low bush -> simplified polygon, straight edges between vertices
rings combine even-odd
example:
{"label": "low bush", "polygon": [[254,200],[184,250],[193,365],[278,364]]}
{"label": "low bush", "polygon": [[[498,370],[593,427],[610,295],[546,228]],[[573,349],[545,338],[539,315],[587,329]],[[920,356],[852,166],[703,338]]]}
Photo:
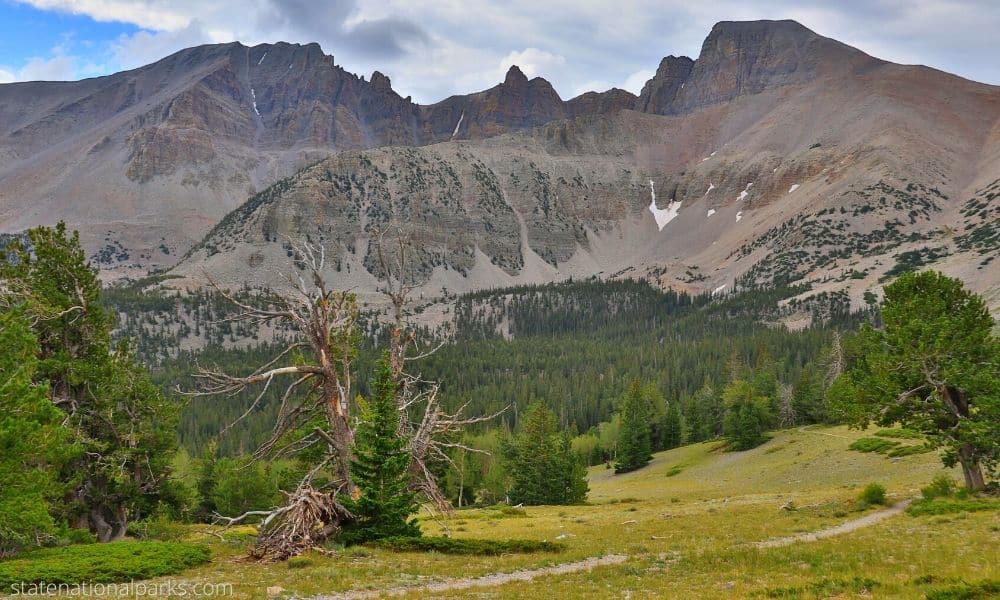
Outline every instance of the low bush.
{"label": "low bush", "polygon": [[899,445],[900,442],[888,439],[872,437],[864,437],[857,440],[850,444],[849,449],[862,452],[872,452],[885,453]]}
{"label": "low bush", "polygon": [[968,583],[964,582],[953,586],[928,591],[926,595],[927,600],[985,600],[1000,597],[1000,580],[987,580],[974,583]]}
{"label": "low bush", "polygon": [[874,432],[874,435],[880,437],[906,439],[922,439],[923,435],[915,431],[907,429],[885,429]]}
{"label": "low bush", "polygon": [[953,479],[946,475],[938,475],[928,486],[921,489],[921,494],[924,499],[929,500],[940,497],[947,497],[953,495],[956,487]]}
{"label": "low bush", "polygon": [[55,584],[98,583],[113,583],[147,579],[181,572],[188,568],[208,562],[210,558],[210,551],[203,545],[148,541],[123,541],[104,544],[91,544],[42,549],[28,553],[20,557],[0,562],[0,589],[9,590],[16,584],[50,583]]}
{"label": "low bush", "polygon": [[863,508],[873,505],[884,505],[888,503],[885,486],[875,483],[871,483],[864,488],[859,496],[859,505]]}
{"label": "low bush", "polygon": [[929,452],[933,449],[923,444],[917,445],[909,445],[899,446],[891,449],[885,454],[889,457],[901,457],[925,453]]}
{"label": "low bush", "polygon": [[680,466],[672,466],[665,474],[666,477],[672,477],[680,474],[684,469]]}
{"label": "low bush", "polygon": [[397,537],[385,538],[368,544],[368,545],[397,552],[438,552],[443,554],[464,555],[476,555],[495,556],[504,554],[521,553],[558,552],[564,549],[565,545],[554,542],[519,539],[495,540],[454,538],[424,536],[420,537]]}
{"label": "low bush", "polygon": [[923,499],[913,502],[907,509],[907,513],[913,516],[942,515],[946,514],[995,510],[1000,510],[1000,500],[981,498],[939,498]]}
{"label": "low bush", "polygon": [[145,520],[136,522],[130,525],[129,530],[132,535],[145,540],[172,541],[179,541],[187,535],[187,529],[185,525],[170,518],[165,513],[161,513],[156,516]]}

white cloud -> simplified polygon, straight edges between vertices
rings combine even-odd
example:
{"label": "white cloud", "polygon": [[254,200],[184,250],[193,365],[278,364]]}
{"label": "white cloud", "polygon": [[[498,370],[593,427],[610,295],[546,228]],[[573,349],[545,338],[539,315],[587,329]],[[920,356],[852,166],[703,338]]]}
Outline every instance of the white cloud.
{"label": "white cloud", "polygon": [[97,21],[130,23],[146,29],[157,30],[176,30],[187,26],[191,19],[183,10],[185,2],[130,0],[18,0],[21,2],[42,10],[52,10],[77,15],[86,15]]}
{"label": "white cloud", "polygon": [[16,75],[14,72],[5,68],[0,68],[0,84],[13,82],[17,80]]}
{"label": "white cloud", "polygon": [[506,73],[509,67],[517,65],[528,78],[549,76],[553,72],[562,69],[566,63],[565,57],[532,47],[519,51],[512,51],[499,61],[501,75]]}
{"label": "white cloud", "polygon": [[655,71],[651,69],[640,69],[627,77],[621,87],[626,90],[638,95],[645,83],[655,75]]}
{"label": "white cloud", "polygon": [[76,73],[74,59],[68,56],[58,54],[50,58],[35,57],[30,59],[17,73],[17,79],[21,81],[56,81],[72,79]]}
{"label": "white cloud", "polygon": [[[137,25],[144,31],[110,41],[107,61],[89,55],[78,63],[107,64],[109,70],[146,64],[190,45],[238,40],[250,45],[269,41],[317,42],[347,70],[366,75],[377,69],[391,76],[395,90],[420,102],[434,102],[452,94],[484,89],[498,83],[509,65],[516,62],[528,76],[545,76],[565,98],[593,87],[619,86],[637,94],[664,55],[696,56],[713,23],[722,20],[794,18],[821,34],[841,40],[885,59],[930,65],[984,81],[1000,82],[1000,62],[996,61],[995,31],[1000,30],[1000,8],[995,0],[842,0],[721,0],[697,3],[686,0],[618,0],[612,5],[605,0],[399,0],[147,0],[17,0],[36,7]],[[19,68],[7,59],[6,75],[20,77]],[[34,65],[57,74],[65,65]]]}

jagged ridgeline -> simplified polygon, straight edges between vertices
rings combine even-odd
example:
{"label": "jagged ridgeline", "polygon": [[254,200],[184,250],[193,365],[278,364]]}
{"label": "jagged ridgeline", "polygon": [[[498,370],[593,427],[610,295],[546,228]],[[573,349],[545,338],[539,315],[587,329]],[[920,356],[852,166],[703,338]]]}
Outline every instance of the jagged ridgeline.
{"label": "jagged ridgeline", "polygon": [[[590,280],[480,292],[460,297],[446,308],[448,318],[433,330],[423,329],[422,337],[449,341],[438,352],[419,363],[418,371],[427,379],[442,381],[445,404],[450,408],[468,402],[468,414],[484,414],[511,407],[494,425],[512,426],[523,409],[534,400],[544,401],[559,417],[561,425],[583,431],[610,417],[618,398],[635,377],[656,384],[668,399],[685,399],[708,381],[719,384],[726,380],[733,359],[752,366],[766,357],[774,362],[779,379],[790,382],[807,363],[815,361],[830,340],[832,329],[850,329],[864,316],[847,312],[845,299],[831,296],[824,304],[812,306],[817,324],[796,332],[771,322],[781,317],[776,302],[802,292],[799,288],[740,292],[723,298],[656,290],[644,282]],[[250,365],[263,364],[281,348],[258,334],[258,340],[243,338],[235,331],[220,335],[205,324],[227,313],[219,298],[205,294],[202,307],[191,303],[192,332],[196,326],[210,342],[199,349],[183,349],[167,360],[155,360],[156,380],[165,387],[190,387],[194,364],[215,365],[242,372]],[[243,413],[254,397],[243,393],[230,399],[192,400],[182,416],[180,433],[183,444],[197,453],[227,425]],[[220,441],[222,452],[233,454],[251,450],[271,430],[279,392],[267,392],[272,395],[234,431]],[[373,348],[380,331],[376,320],[369,318],[358,367],[358,393],[367,393],[367,382],[375,361]],[[153,317],[138,325],[148,331]],[[181,346],[194,347],[190,339]]]}

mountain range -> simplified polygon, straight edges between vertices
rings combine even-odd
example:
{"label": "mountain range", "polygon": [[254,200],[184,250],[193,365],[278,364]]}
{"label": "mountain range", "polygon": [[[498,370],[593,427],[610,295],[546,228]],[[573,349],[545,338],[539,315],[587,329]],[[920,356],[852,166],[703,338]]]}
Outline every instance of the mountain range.
{"label": "mountain range", "polygon": [[407,268],[424,295],[589,276],[646,278],[661,286],[718,293],[749,285],[811,284],[798,300],[837,297],[859,305],[896,273],[929,265],[961,278],[1000,307],[1000,197],[1000,89],[928,68],[888,63],[789,21],[720,22],[710,31],[697,58],[667,56],[638,96],[622,90],[590,92],[564,102],[548,82],[511,67],[502,83],[483,91],[420,106],[394,92],[387,76],[375,71],[369,79],[346,72],[316,44],[214,45],[186,49],[146,67],[80,82],[33,82],[0,85],[0,231],[11,233],[63,218],[77,230],[107,280],[166,271],[172,285],[203,285],[207,275],[228,285],[270,285],[295,256],[290,240],[306,237],[327,247],[331,275],[364,293],[375,291],[380,276],[372,236],[388,228],[405,231],[415,244]]}

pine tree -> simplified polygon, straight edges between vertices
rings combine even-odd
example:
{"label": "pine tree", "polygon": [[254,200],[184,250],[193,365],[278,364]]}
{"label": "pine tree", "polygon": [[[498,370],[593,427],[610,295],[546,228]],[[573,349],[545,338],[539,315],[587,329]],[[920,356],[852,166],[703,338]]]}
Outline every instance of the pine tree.
{"label": "pine tree", "polygon": [[663,417],[661,425],[663,448],[668,449],[679,447],[682,443],[683,424],[678,401],[670,402]]}
{"label": "pine tree", "polygon": [[569,435],[558,433],[555,414],[541,403],[536,401],[525,412],[513,438],[504,444],[503,451],[507,469],[512,483],[509,493],[511,502],[531,505],[550,504],[573,504],[582,502],[587,494],[586,471],[581,459],[572,449]]}
{"label": "pine tree", "polygon": [[652,457],[651,452],[651,439],[649,405],[638,380],[635,380],[624,397],[619,411],[621,416],[621,429],[618,442],[618,460],[615,466],[615,473],[622,473],[636,470],[648,464]]}
{"label": "pine tree", "polygon": [[20,310],[0,313],[0,440],[0,558],[33,544],[52,532],[55,524],[50,512],[50,501],[57,497],[60,489],[56,479],[60,463],[65,461],[72,450],[65,443],[69,433],[60,426],[60,414],[47,398],[45,385],[32,383],[38,364],[37,356],[38,350],[37,341],[31,333],[29,323]]}
{"label": "pine tree", "polygon": [[112,344],[111,333],[114,318],[102,304],[101,284],[82,250],[77,233],[68,234],[63,222],[52,228],[40,227],[28,230],[28,246],[15,239],[0,252],[0,277],[9,303],[22,305],[31,322],[38,345],[38,367],[34,375],[35,383],[48,382],[48,398],[58,408],[81,451],[62,471],[59,479],[70,489],[61,514],[77,527],[89,527],[102,542],[124,537],[131,519],[149,514],[161,501],[172,502],[169,479],[171,457],[176,449],[175,429],[178,403],[168,401],[150,379],[147,371],[139,367],[128,343]]}
{"label": "pine tree", "polygon": [[739,451],[755,447],[766,441],[765,432],[771,419],[769,411],[770,399],[759,395],[754,384],[745,380],[737,380],[727,386],[723,393],[723,398],[726,408],[724,427],[725,435],[730,443],[732,449]]}
{"label": "pine tree", "polygon": [[345,507],[352,512],[356,521],[344,534],[344,541],[356,543],[393,536],[420,536],[420,530],[416,521],[409,518],[419,510],[415,494],[407,488],[410,480],[408,470],[411,460],[406,440],[398,434],[400,417],[396,401],[396,388],[388,356],[384,355],[377,365],[376,375],[372,385],[372,395],[368,402],[359,402],[364,410],[361,421],[356,429],[351,466],[351,475],[358,488],[359,497],[345,500]]}

